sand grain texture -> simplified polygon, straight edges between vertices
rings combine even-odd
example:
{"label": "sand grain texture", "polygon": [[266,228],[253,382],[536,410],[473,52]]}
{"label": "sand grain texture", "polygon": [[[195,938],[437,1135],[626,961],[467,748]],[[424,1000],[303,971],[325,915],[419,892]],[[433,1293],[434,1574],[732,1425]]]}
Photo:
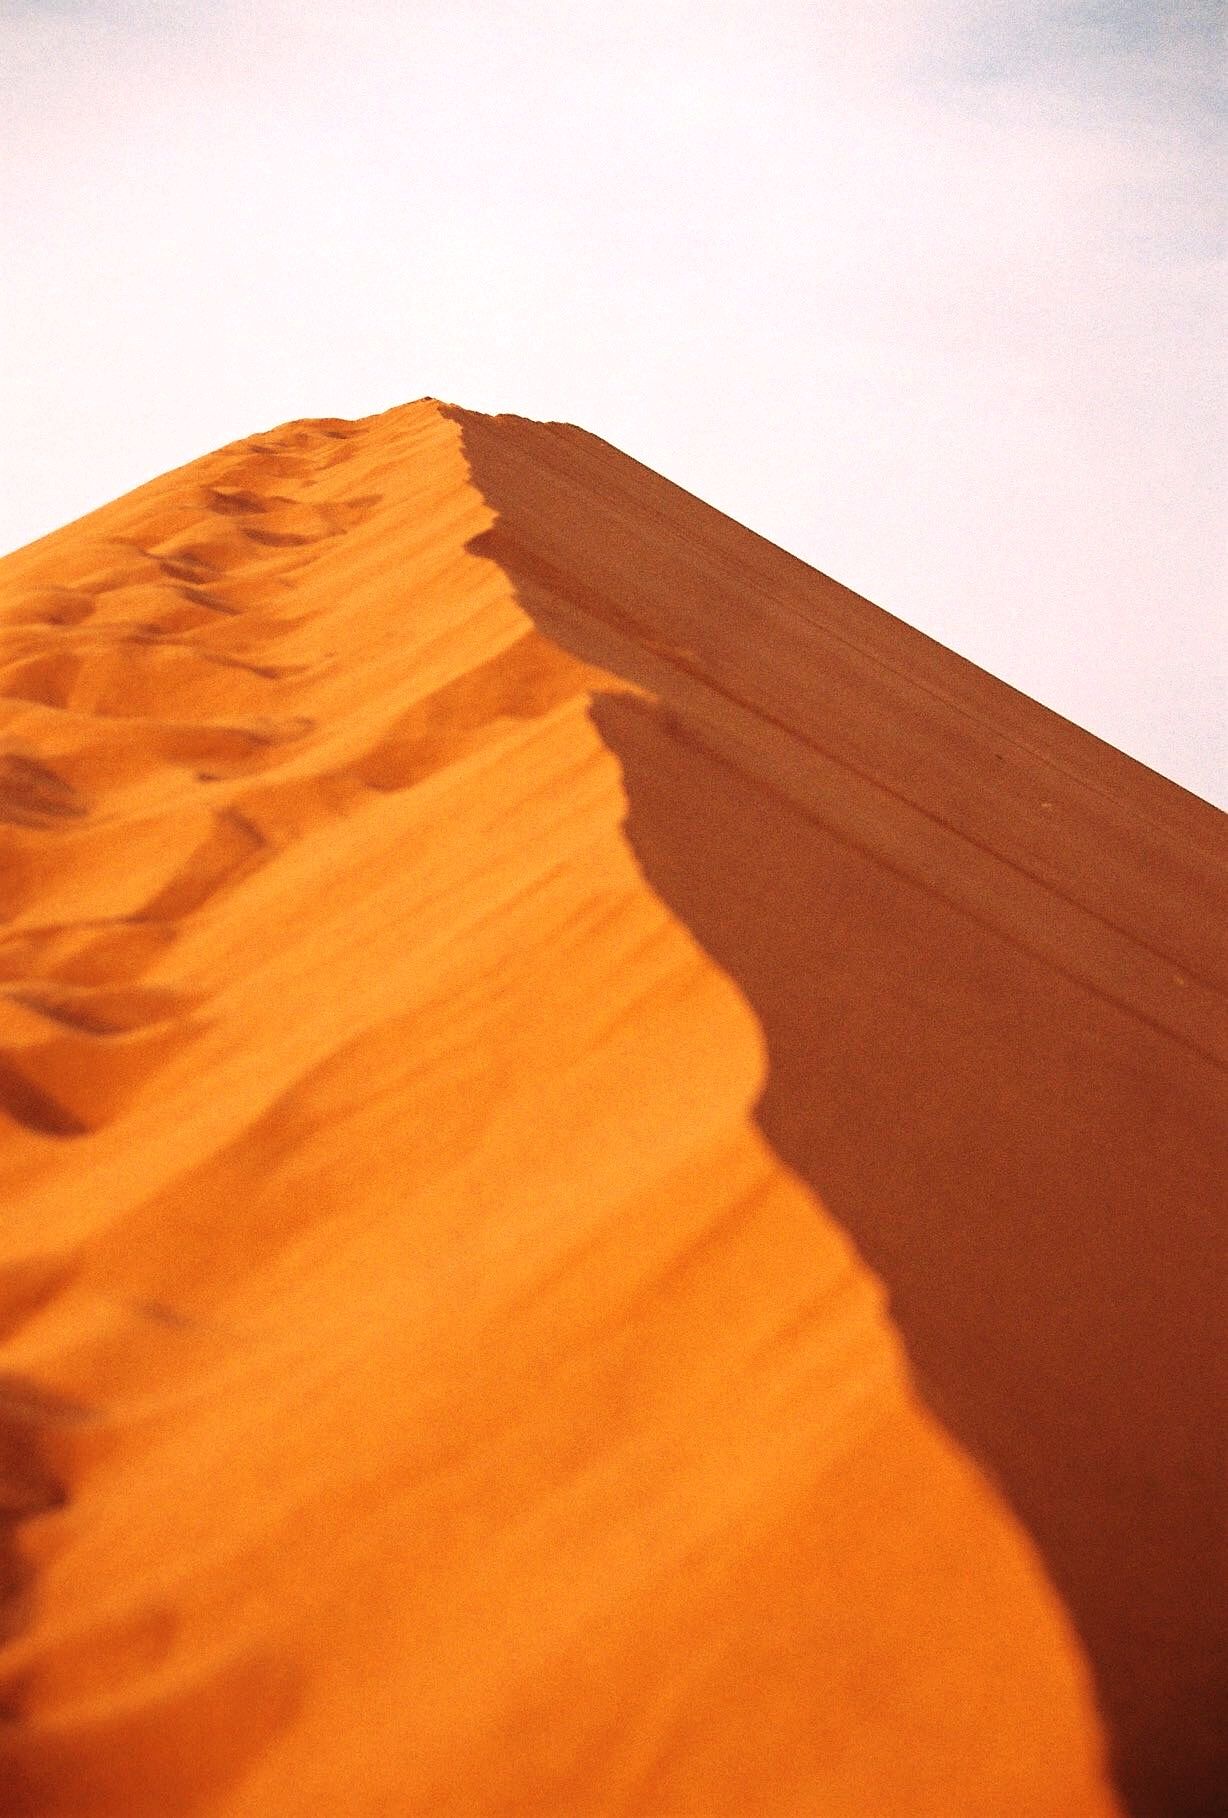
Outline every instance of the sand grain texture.
{"label": "sand grain texture", "polygon": [[968,666],[582,432],[422,402],[361,423],[298,423],[214,453],[0,563],[0,1486],[6,1523],[5,1809],[34,1818],[623,1815],[650,1818],[1070,1818],[1211,1813],[1222,1767],[1220,1192],[1225,1169],[1224,817]]}

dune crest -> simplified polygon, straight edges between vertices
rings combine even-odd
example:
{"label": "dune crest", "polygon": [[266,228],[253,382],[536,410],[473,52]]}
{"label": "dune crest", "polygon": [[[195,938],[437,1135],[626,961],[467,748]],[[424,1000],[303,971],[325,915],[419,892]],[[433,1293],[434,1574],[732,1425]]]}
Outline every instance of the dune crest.
{"label": "dune crest", "polygon": [[1223,819],[581,433],[422,402],[359,423],[297,423],[209,455],[0,563],[0,1370],[0,1483],[7,1526],[4,1762],[16,1810],[32,1815],[625,1814],[702,1818],[1195,1813],[1215,1771],[1213,1557],[1213,1181],[1222,1156],[1224,982],[1213,930]]}

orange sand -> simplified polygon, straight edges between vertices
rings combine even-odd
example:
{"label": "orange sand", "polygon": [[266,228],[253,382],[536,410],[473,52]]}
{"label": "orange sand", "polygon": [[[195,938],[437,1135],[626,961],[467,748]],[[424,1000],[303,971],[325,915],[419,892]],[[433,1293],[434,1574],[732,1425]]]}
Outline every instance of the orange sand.
{"label": "orange sand", "polygon": [[13,1528],[4,1662],[6,1813],[108,1818],[494,1817],[1045,1818],[1210,1811],[1218,1745],[1216,1188],[1224,1167],[1223,818],[582,433],[423,402],[362,423],[300,423],[207,456],[1,563],[0,1059],[0,1485]]}

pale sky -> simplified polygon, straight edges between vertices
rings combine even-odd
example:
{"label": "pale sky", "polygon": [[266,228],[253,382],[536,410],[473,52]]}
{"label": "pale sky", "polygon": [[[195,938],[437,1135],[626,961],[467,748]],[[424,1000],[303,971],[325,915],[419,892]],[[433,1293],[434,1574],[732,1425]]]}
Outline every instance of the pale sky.
{"label": "pale sky", "polygon": [[1225,48],[1221,0],[332,0],[0,0],[0,548],[12,548],[215,446],[295,416],[363,416],[419,396],[579,423],[1190,789],[1228,806],[1228,540],[1226,534]]}

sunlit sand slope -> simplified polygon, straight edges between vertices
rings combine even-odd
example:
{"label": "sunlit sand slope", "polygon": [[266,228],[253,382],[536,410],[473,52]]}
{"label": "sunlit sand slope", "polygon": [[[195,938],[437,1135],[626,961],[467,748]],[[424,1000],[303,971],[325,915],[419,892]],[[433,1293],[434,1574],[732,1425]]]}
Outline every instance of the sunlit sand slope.
{"label": "sunlit sand slope", "polygon": [[658,1818],[1056,1818],[1198,1808],[1214,1753],[1212,1238],[1224,1029],[1213,910],[1220,818],[579,433],[469,415],[426,401],[362,423],[302,422],[210,455],[0,563],[0,1291],[6,1809],[33,1818],[630,1816]]}

